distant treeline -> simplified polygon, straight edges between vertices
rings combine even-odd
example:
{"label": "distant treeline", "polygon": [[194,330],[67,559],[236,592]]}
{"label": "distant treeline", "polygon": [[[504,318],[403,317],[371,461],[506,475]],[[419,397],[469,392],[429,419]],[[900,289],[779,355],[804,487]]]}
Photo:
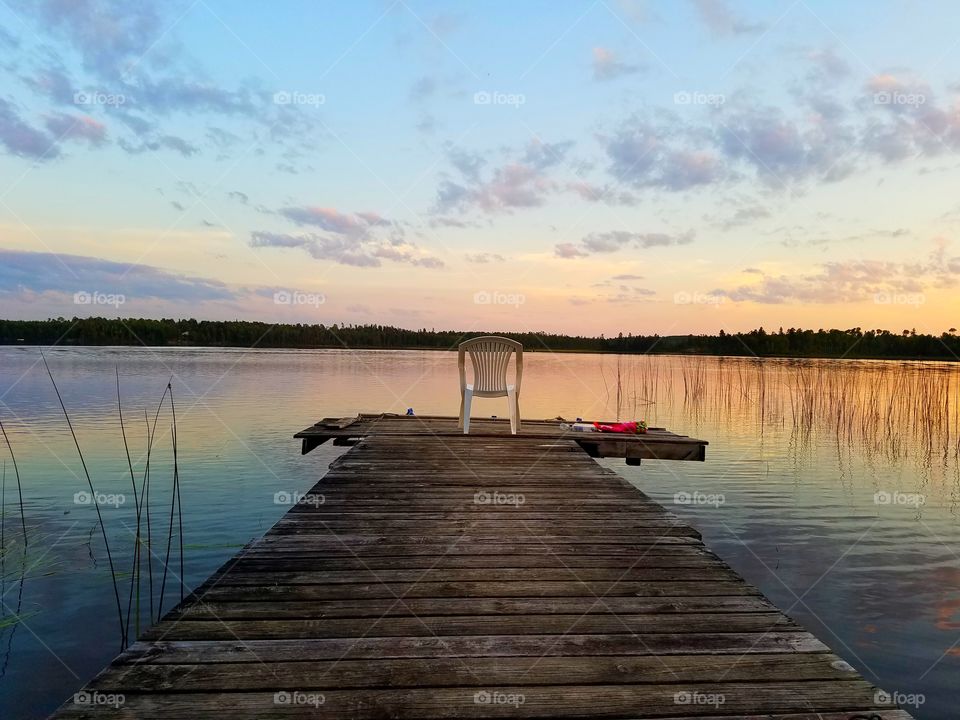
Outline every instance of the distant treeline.
{"label": "distant treeline", "polygon": [[[382,325],[275,324],[245,321],[208,321],[163,319],[61,318],[38,321],[0,320],[0,345],[112,345],[315,348],[451,349],[466,338],[488,333],[426,329],[412,330]],[[716,335],[627,335],[589,337],[538,332],[492,332],[518,340],[529,350],[644,353],[682,353],[714,355],[887,358],[939,358],[953,360],[960,358],[960,337],[952,332],[935,335],[917,334],[913,329],[895,333],[886,330],[838,329],[812,331],[792,328],[768,332],[762,328],[744,333],[720,333]]]}

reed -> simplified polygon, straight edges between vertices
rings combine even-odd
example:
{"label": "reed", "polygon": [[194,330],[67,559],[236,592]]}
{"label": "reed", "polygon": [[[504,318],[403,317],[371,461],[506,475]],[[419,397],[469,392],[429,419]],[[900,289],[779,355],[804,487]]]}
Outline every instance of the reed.
{"label": "reed", "polygon": [[45,357],[41,350],[41,356],[58,399],[69,429],[74,441],[88,485],[92,501],[97,514],[98,521],[108,560],[116,603],[121,636],[121,650],[125,647],[127,638],[116,572],[104,522],[97,498],[96,492],[80,445],[68,412],[61,395]]}
{"label": "reed", "polygon": [[173,458],[173,474],[170,511],[166,551],[163,566],[163,572],[158,603],[157,622],[161,616],[171,552],[175,507],[178,512],[179,526],[178,535],[180,547],[180,598],[183,599],[183,555],[182,532],[182,508],[180,504],[176,414],[172,386],[169,382],[167,388],[169,397],[172,421],[171,434]]}
{"label": "reed", "polygon": [[124,423],[119,373],[119,366],[116,367],[117,406],[122,438],[129,471],[135,507],[136,524],[134,548],[130,578],[125,626],[125,636],[129,638],[130,619],[133,606],[134,595],[136,595],[136,608],[135,637],[140,635],[140,590],[141,526],[141,506]]}
{"label": "reed", "polygon": [[619,409],[618,398],[636,414],[647,406],[682,409],[684,422],[696,424],[707,415],[720,424],[743,425],[762,437],[768,429],[783,427],[792,433],[795,448],[809,442],[817,432],[845,447],[856,446],[871,454],[881,454],[893,461],[902,461],[909,453],[918,454],[924,466],[935,460],[960,462],[960,366],[948,364],[717,357],[637,356],[626,359],[613,380],[603,377],[608,407]]}
{"label": "reed", "polygon": [[24,543],[25,547],[28,542],[28,538],[25,520],[25,513],[23,499],[21,479],[18,466],[11,442],[1,419],[0,421],[0,432],[3,436],[11,458],[17,483],[19,502],[19,507]]}

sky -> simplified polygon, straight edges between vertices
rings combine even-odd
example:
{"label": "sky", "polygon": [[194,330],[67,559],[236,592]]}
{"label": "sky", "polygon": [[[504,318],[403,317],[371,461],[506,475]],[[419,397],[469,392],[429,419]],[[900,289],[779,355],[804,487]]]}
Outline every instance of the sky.
{"label": "sky", "polygon": [[216,0],[0,0],[0,317],[34,319],[63,316],[184,317],[322,323],[375,323],[417,328],[564,332],[574,334],[677,334],[785,327],[885,328],[940,333],[960,324],[958,309],[960,195],[960,10],[955,3],[860,0],[527,0],[468,2],[393,1],[240,3]]}

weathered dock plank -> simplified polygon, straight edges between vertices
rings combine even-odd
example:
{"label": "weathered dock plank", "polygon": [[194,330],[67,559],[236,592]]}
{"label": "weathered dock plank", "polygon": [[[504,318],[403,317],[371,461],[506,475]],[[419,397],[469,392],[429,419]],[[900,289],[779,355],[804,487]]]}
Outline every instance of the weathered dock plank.
{"label": "weathered dock plank", "polygon": [[[221,717],[408,718],[669,718],[676,720],[909,720],[909,714],[884,704],[882,695],[816,638],[792,621],[705,547],[695,531],[612,472],[595,463],[573,440],[532,432],[533,437],[391,432],[369,432],[262,538],[246,547],[88,684],[86,694],[60,708],[56,717],[187,718]],[[99,697],[123,698],[112,706],[82,700]],[[331,430],[350,432],[347,422]]]}
{"label": "weathered dock plank", "polygon": [[[512,439],[573,440],[592,457],[614,457],[625,458],[628,464],[639,464],[642,459],[660,459],[704,461],[706,441],[675,434],[663,428],[649,428],[647,433],[633,436],[610,434],[574,432],[563,428],[569,421],[558,418],[550,420],[523,420],[520,432]],[[403,416],[387,413],[374,414],[361,414],[351,418],[326,418],[294,435],[302,441],[302,453],[306,454],[328,440],[340,445],[349,445],[372,434],[383,436],[427,435],[437,438],[463,435],[456,417],[438,416]],[[511,433],[507,420],[488,418],[472,418],[469,436],[490,441],[496,441]],[[537,453],[535,444],[523,449],[513,443],[509,450],[519,456],[526,452],[534,457]],[[438,455],[437,460],[450,470],[448,460]]]}

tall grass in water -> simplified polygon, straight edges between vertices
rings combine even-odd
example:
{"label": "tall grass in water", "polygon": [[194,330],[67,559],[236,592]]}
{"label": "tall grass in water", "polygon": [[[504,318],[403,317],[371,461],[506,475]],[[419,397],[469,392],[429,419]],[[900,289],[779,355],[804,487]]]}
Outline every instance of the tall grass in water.
{"label": "tall grass in water", "polygon": [[61,395],[45,357],[41,350],[41,356],[63,412],[75,444],[87,482],[93,504],[97,514],[98,522],[105,547],[110,569],[113,588],[115,597],[121,636],[121,649],[126,646],[127,634],[121,604],[116,572],[105,526],[94,486],[83,455],[80,445]]}
{"label": "tall grass in water", "polygon": [[[148,616],[151,622],[158,621],[162,618],[164,601],[167,593],[167,579],[171,569],[170,564],[173,553],[174,518],[176,518],[179,558],[179,594],[181,602],[185,596],[183,526],[179,465],[179,443],[175,403],[171,376],[157,405],[152,422],[145,409],[146,448],[144,468],[137,504],[137,545],[139,549],[134,560],[135,571],[131,577],[131,587],[128,605],[132,602],[131,597],[135,594],[137,600],[136,613],[138,625],[141,616],[140,601],[143,566],[143,548],[146,548]],[[159,594],[157,594],[154,573],[153,517],[150,502],[154,471],[154,451],[160,418],[165,402],[169,402],[170,421],[170,433],[172,452],[172,474],[170,507],[165,552],[163,557],[156,555],[163,568],[159,581]]]}
{"label": "tall grass in water", "polygon": [[[174,511],[181,508],[178,443],[171,377],[158,404],[152,424],[145,408],[146,449],[143,476],[139,486],[131,454],[123,408],[119,369],[115,369],[117,397],[117,409],[136,515],[136,527],[125,613],[121,603],[117,569],[95,486],[70,415],[45,356],[41,356],[77,450],[97,517],[97,522],[90,532],[99,528],[107,556],[117,610],[121,648],[126,647],[130,638],[131,615],[135,618],[134,637],[139,634],[141,617],[141,596],[143,580],[144,551],[147,556],[149,592],[149,621],[159,620],[161,616],[169,562],[171,558]],[[172,423],[171,436],[173,444],[173,478],[171,486],[171,515],[163,577],[156,616],[154,610],[153,549],[150,514],[151,457],[161,412],[169,395]],[[3,476],[0,482],[0,505],[5,509],[0,519],[0,548],[6,536],[5,513],[6,463],[4,463]],[[183,529],[182,510],[179,514],[178,534],[179,538],[180,596],[182,600],[184,594],[183,575]],[[21,499],[21,521],[26,532],[23,504]],[[4,429],[3,433],[12,456],[12,447]],[[144,520],[146,520],[147,534],[143,534]]]}
{"label": "tall grass in water", "polygon": [[[0,421],[0,432],[3,436],[12,462],[17,483],[19,499],[19,506],[24,546],[28,541],[23,500],[21,480],[18,466],[11,442],[2,421]],[[4,462],[4,475],[6,466]]]}
{"label": "tall grass in water", "polygon": [[720,425],[738,425],[761,437],[768,428],[784,428],[791,433],[792,446],[808,444],[816,433],[842,446],[856,446],[869,454],[880,454],[892,461],[901,461],[909,454],[927,466],[936,460],[960,463],[960,364],[875,361],[853,361],[727,357],[627,356],[617,363],[615,383],[603,378],[609,408],[628,409],[632,398],[635,415],[638,403],[682,413],[670,421],[695,425],[708,417]]}
{"label": "tall grass in water", "polygon": [[167,388],[169,397],[172,421],[171,434],[173,458],[173,479],[166,551],[163,566],[163,574],[160,589],[157,617],[158,622],[162,615],[162,609],[170,558],[173,533],[174,513],[176,508],[178,512],[179,530],[178,534],[180,549],[180,596],[181,602],[184,594],[183,575],[182,511],[180,503],[179,476],[177,446],[177,436],[176,413],[172,387],[169,382]]}
{"label": "tall grass in water", "polygon": [[135,507],[136,525],[134,551],[132,561],[132,569],[130,575],[130,586],[128,594],[127,611],[125,626],[125,634],[129,639],[130,620],[133,604],[134,596],[136,596],[136,608],[135,636],[139,636],[141,611],[140,604],[141,537],[141,505],[135,478],[123,416],[122,401],[120,386],[119,367],[116,367],[117,406],[122,438],[129,471]]}

